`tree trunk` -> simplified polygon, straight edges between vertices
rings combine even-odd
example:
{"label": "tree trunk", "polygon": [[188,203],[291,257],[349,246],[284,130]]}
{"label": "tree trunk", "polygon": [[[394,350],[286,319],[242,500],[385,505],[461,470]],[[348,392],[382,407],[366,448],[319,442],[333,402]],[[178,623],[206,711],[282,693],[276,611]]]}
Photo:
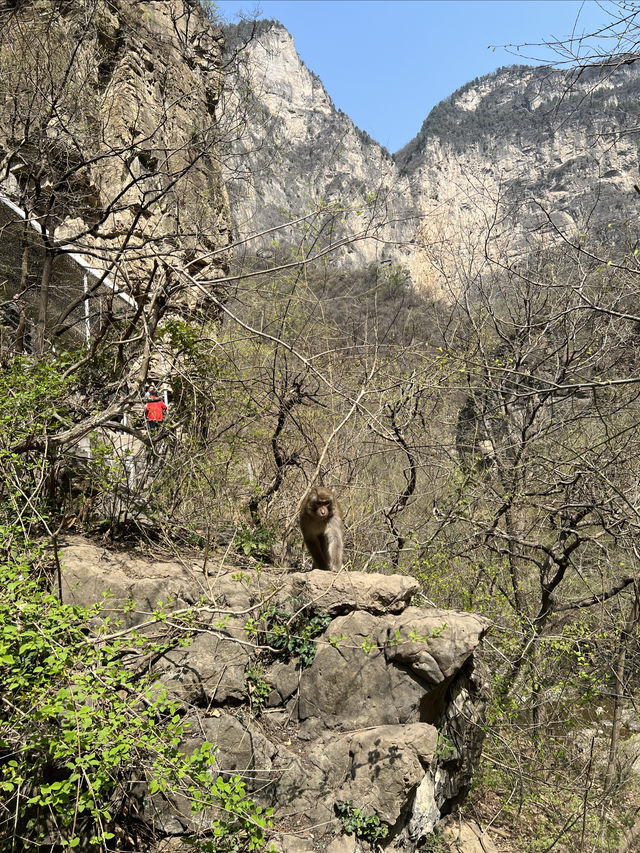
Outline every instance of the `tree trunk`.
{"label": "tree trunk", "polygon": [[638,619],[638,590],[636,586],[635,593],[636,593],[628,620],[620,631],[618,642],[618,652],[615,667],[615,686],[614,705],[608,762],[605,777],[605,791],[610,791],[613,785],[618,753],[620,734],[622,702],[624,695],[624,681],[627,646],[631,632]]}
{"label": "tree trunk", "polygon": [[49,288],[54,257],[54,254],[50,251],[46,251],[41,280],[38,307],[38,316],[36,332],[35,353],[36,357],[42,357],[44,353],[47,325],[47,318],[49,295]]}
{"label": "tree trunk", "polygon": [[28,231],[29,225],[25,222],[23,230],[22,251],[21,268],[20,291],[21,295],[26,290],[28,283],[29,262],[30,252],[28,238]]}

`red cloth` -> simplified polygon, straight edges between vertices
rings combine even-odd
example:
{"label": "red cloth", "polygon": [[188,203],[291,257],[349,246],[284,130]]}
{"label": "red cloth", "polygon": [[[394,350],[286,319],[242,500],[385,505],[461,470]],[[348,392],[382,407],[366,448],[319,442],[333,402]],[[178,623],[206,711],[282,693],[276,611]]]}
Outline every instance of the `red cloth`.
{"label": "red cloth", "polygon": [[167,406],[161,399],[157,398],[158,399],[152,399],[145,405],[145,411],[147,420],[157,422],[163,422],[163,413],[167,410]]}

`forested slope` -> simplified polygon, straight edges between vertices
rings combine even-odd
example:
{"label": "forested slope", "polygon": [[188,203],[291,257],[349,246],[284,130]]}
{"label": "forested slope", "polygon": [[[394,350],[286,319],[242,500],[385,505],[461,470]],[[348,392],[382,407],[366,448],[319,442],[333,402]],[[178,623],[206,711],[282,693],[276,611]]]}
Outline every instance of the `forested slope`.
{"label": "forested slope", "polygon": [[[448,848],[441,819],[459,814],[502,851],[632,850],[637,834],[636,740],[639,476],[638,341],[638,264],[634,233],[620,218],[597,233],[535,233],[506,255],[493,250],[519,219],[519,207],[493,205],[493,217],[459,219],[465,252],[449,239],[422,242],[447,298],[437,298],[395,263],[340,266],[331,249],[384,238],[385,210],[375,195],[341,203],[342,171],[332,200],[320,193],[293,228],[288,210],[262,249],[230,258],[225,194],[218,169],[228,169],[217,34],[196,4],[32,1],[1,7],[0,48],[4,78],[1,150],[4,189],[43,230],[36,273],[28,250],[15,259],[23,310],[37,332],[35,352],[25,352],[11,323],[3,324],[0,378],[1,682],[0,829],[6,849],[176,850],[245,851],[273,844],[282,851]],[[344,567],[340,573],[310,572],[296,524],[300,500],[318,482],[334,490],[344,512]],[[84,253],[114,281],[78,291],[76,308],[91,307],[89,346],[61,345],[64,323],[48,294],[66,285],[53,260],[72,249]],[[145,427],[143,393],[153,381],[168,398],[168,419],[154,432]],[[449,183],[455,210],[470,202],[457,182]]]}

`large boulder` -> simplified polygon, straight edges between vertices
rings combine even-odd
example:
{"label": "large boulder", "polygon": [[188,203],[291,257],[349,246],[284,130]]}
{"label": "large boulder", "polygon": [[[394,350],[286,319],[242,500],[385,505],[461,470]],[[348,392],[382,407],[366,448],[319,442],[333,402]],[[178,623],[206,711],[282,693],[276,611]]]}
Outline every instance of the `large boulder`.
{"label": "large boulder", "polygon": [[491,624],[488,619],[471,614],[453,611],[409,607],[396,619],[388,620],[384,635],[378,636],[378,641],[383,644],[387,661],[405,665],[425,682],[436,685],[458,672],[477,646]]}
{"label": "large boulder", "polygon": [[368,726],[393,725],[419,721],[419,706],[425,694],[425,688],[415,676],[404,668],[388,664],[383,650],[379,647],[377,637],[384,632],[384,618],[360,611],[333,620],[326,630],[312,665],[301,673],[298,714],[301,720],[312,718],[319,720],[327,727],[343,730]]}
{"label": "large boulder", "polygon": [[342,779],[336,778],[335,801],[349,801],[356,803],[368,813],[377,815],[384,823],[393,828],[400,816],[408,812],[415,792],[433,762],[438,740],[438,732],[432,725],[419,723],[404,725],[379,726],[339,738],[332,742],[329,748],[329,756],[336,755],[335,766],[340,767],[339,758],[348,757],[341,769]]}
{"label": "large boulder", "polygon": [[313,570],[305,573],[294,573],[286,577],[286,585],[280,596],[282,601],[285,597],[308,602],[310,610],[335,616],[357,610],[378,614],[403,611],[411,599],[419,590],[419,584],[414,578],[394,575],[370,574],[358,573],[356,578],[353,573],[342,571],[336,574],[320,570]]}
{"label": "large boulder", "polygon": [[165,653],[158,659],[158,671],[162,681],[174,697],[186,703],[206,708],[227,704],[239,704],[246,696],[246,671],[251,659],[248,648],[236,640],[242,636],[242,629],[231,630],[227,628],[212,629],[199,631],[188,646],[179,646]]}
{"label": "large boulder", "polygon": [[321,720],[326,727],[343,729],[371,725],[391,725],[419,721],[434,722],[443,710],[444,689],[471,656],[490,625],[488,620],[471,614],[409,607],[400,615],[375,616],[369,613],[357,611],[336,619],[327,628],[313,663],[301,676],[298,713],[301,720],[313,717]]}

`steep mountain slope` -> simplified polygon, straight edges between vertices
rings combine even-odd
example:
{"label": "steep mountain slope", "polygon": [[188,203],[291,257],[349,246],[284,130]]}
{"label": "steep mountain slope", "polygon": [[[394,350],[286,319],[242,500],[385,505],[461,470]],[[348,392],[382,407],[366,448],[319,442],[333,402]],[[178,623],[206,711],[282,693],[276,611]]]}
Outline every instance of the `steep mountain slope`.
{"label": "steep mountain slope", "polygon": [[396,163],[409,180],[422,220],[419,251],[427,279],[448,277],[455,288],[460,267],[455,258],[474,259],[466,274],[477,272],[487,255],[494,260],[511,261],[528,250],[566,239],[573,241],[581,234],[597,239],[599,232],[611,226],[618,234],[623,223],[637,220],[637,197],[633,189],[638,173],[638,142],[633,132],[637,124],[640,74],[634,65],[620,65],[616,70],[587,69],[580,73],[519,66],[505,68],[465,86],[432,110],[417,137],[395,156]]}
{"label": "steep mountain slope", "polygon": [[[238,233],[244,237],[281,224],[286,216],[300,216],[322,201],[360,208],[373,191],[377,193],[373,239],[349,247],[351,266],[387,259],[408,267],[416,284],[437,291],[460,285],[460,276],[474,276],[489,258],[513,260],[534,243],[538,247],[635,218],[638,145],[632,131],[639,117],[640,75],[634,64],[621,64],[616,70],[592,68],[577,72],[519,66],[508,67],[466,85],[432,110],[417,137],[393,157],[335,108],[322,85],[297,56],[291,36],[279,23],[262,21],[252,34],[247,23],[226,30],[231,52],[244,45],[231,80],[236,99],[234,117],[240,105],[237,93],[242,89],[248,124],[243,139],[233,142],[234,166],[226,175]],[[360,222],[352,214],[343,221],[341,233],[359,233]],[[263,250],[272,233],[260,243]]]}
{"label": "steep mountain slope", "polygon": [[[215,112],[222,82],[221,66],[222,34],[211,26],[199,4],[190,0],[137,3],[82,0],[61,4],[36,1],[3,5],[0,62],[4,80],[0,100],[0,195],[24,211],[45,235],[49,246],[62,241],[117,279],[122,290],[136,291],[162,265],[166,270],[179,259],[192,261],[195,254],[209,253],[202,263],[214,278],[225,265],[228,239],[227,199],[214,150],[217,134]],[[56,55],[56,63],[43,64],[42,56]]]}
{"label": "steep mountain slope", "polygon": [[298,246],[303,238],[317,246],[355,236],[340,252],[341,262],[355,268],[374,261],[410,263],[410,253],[405,243],[412,229],[411,197],[406,179],[402,178],[389,153],[353,124],[346,114],[336,109],[321,82],[298,58],[291,35],[278,22],[262,21],[254,29],[248,23],[226,28],[227,51],[230,56],[221,121],[226,122],[228,151],[225,160],[225,179],[230,195],[237,232],[242,238],[281,226],[285,222],[320,210],[303,235],[300,229],[272,232],[248,244],[249,252],[264,251],[274,240]]}

